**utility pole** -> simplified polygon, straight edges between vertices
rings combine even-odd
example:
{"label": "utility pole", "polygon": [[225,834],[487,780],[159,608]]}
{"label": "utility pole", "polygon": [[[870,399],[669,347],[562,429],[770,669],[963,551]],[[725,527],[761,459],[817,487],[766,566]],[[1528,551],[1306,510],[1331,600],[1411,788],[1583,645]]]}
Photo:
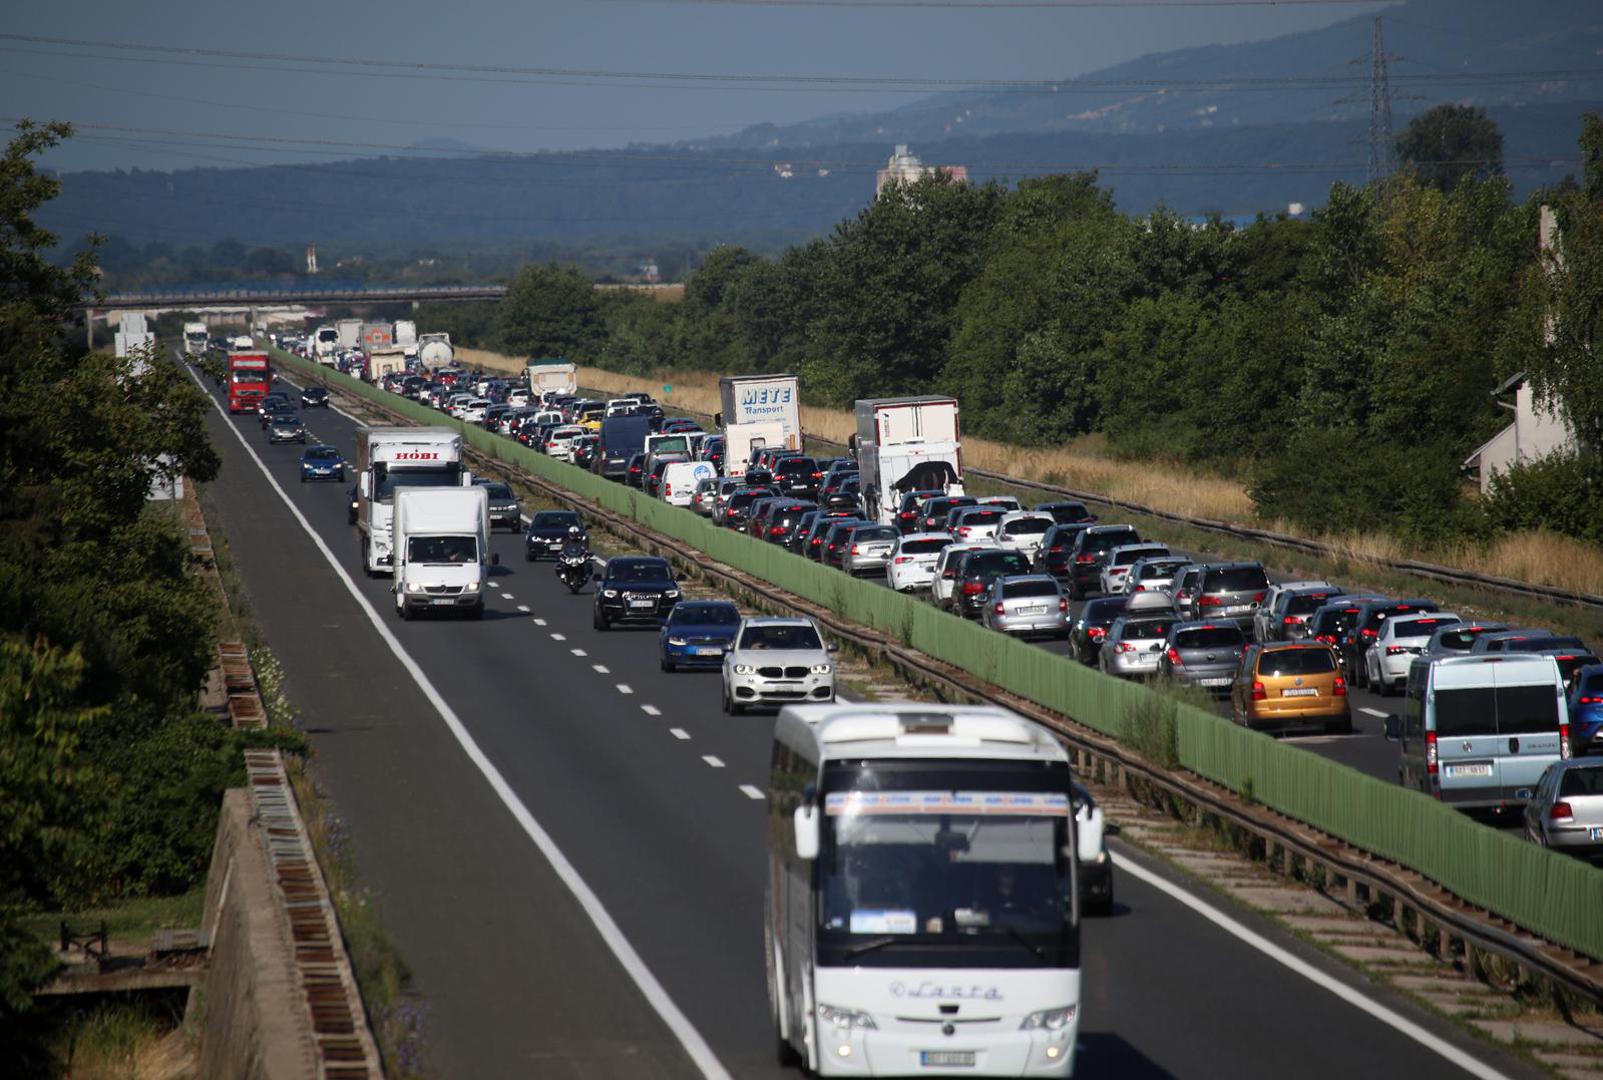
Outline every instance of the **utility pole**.
{"label": "utility pole", "polygon": [[1384,48],[1382,18],[1376,15],[1373,20],[1373,38],[1371,60],[1371,100],[1369,126],[1369,146],[1368,179],[1371,185],[1387,179],[1395,169],[1395,150],[1392,133],[1391,98],[1387,69],[1387,58]]}

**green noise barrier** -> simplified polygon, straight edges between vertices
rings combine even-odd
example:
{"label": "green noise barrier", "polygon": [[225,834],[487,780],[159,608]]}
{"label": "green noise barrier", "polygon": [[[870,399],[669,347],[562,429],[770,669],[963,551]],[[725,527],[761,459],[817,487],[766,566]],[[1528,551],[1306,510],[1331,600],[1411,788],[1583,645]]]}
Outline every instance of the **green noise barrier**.
{"label": "green noise barrier", "polygon": [[474,449],[559,486],[857,623],[872,627],[919,651],[1154,756],[1142,738],[1156,718],[1174,717],[1176,764],[1236,793],[1428,877],[1461,898],[1593,958],[1603,959],[1603,871],[1476,822],[1427,796],[1375,778],[1230,722],[1204,709],[1170,700],[1143,685],[1111,678],[1072,660],[985,629],[919,600],[858,580],[755,538],[717,527],[690,511],[678,508],[421,405],[276,349],[279,362],[424,424],[457,427]]}

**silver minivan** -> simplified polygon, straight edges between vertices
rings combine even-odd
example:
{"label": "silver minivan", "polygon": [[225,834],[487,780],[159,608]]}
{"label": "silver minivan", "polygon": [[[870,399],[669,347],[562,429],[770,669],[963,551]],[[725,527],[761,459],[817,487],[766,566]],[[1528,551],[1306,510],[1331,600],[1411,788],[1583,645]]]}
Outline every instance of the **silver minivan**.
{"label": "silver minivan", "polygon": [[1570,756],[1567,706],[1558,664],[1549,656],[1507,654],[1495,657],[1466,656],[1414,661],[1408,673],[1404,714],[1386,717],[1386,739],[1401,743],[1400,782],[1465,811],[1521,808],[1530,798],[1546,767]]}

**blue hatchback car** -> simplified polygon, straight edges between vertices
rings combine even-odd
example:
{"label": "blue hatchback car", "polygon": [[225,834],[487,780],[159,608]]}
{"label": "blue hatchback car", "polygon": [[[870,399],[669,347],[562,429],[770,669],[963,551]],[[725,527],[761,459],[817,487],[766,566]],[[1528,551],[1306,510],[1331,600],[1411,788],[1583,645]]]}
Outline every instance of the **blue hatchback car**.
{"label": "blue hatchback car", "polygon": [[725,652],[731,647],[741,619],[739,611],[734,603],[727,601],[683,601],[676,605],[661,628],[659,641],[661,669],[670,672],[682,668],[721,668]]}
{"label": "blue hatchback car", "polygon": [[300,456],[299,469],[301,482],[328,480],[345,481],[345,462],[339,450],[332,446],[320,444],[308,447]]}
{"label": "blue hatchback car", "polygon": [[1591,664],[1576,671],[1573,676],[1572,688],[1568,701],[1572,745],[1576,755],[1603,752],[1603,664]]}

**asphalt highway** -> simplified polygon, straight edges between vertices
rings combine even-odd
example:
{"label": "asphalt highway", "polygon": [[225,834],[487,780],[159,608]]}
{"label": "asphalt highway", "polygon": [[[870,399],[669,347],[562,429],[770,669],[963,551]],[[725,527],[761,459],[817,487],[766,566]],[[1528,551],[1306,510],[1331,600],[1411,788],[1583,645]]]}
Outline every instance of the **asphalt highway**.
{"label": "asphalt highway", "polygon": [[[352,857],[412,971],[425,1007],[430,1065],[442,1077],[788,1076],[775,1064],[762,961],[763,805],[772,718],[721,715],[717,674],[662,674],[652,631],[592,630],[589,592],[573,597],[555,580],[551,563],[525,563],[520,536],[500,532],[492,543],[499,557],[484,621],[399,620],[383,581],[361,575],[356,531],[346,523],[345,483],[299,484],[299,445],[269,446],[254,417],[216,413],[209,424],[225,469],[211,492],[254,618],[283,665],[325,789],[348,820]],[[1080,1077],[1300,1077],[1518,1075],[1525,1071],[1447,1024],[1170,870],[1119,845],[1116,915],[1086,922]],[[313,436],[355,458],[356,424],[335,410],[303,413]],[[1136,877],[1132,864],[1183,888],[1179,896]],[[1195,896],[1227,913],[1244,935],[1200,911]]]}

